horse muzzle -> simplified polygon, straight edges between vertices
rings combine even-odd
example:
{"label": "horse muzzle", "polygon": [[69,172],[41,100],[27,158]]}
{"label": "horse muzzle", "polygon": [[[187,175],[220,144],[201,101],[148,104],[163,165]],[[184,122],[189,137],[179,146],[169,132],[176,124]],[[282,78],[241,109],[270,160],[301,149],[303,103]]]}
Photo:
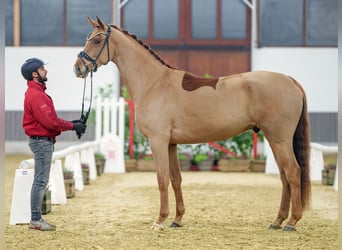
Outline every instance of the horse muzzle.
{"label": "horse muzzle", "polygon": [[81,71],[80,67],[76,65],[75,65],[73,69],[74,73],[76,76],[77,77],[81,78],[85,78],[88,74],[88,71],[86,69],[83,71]]}
{"label": "horse muzzle", "polygon": [[[82,78],[86,78],[89,72],[85,66],[84,68],[83,64],[81,67],[76,63],[73,68],[74,73],[76,76],[77,77]],[[82,68],[84,69],[81,69]]]}

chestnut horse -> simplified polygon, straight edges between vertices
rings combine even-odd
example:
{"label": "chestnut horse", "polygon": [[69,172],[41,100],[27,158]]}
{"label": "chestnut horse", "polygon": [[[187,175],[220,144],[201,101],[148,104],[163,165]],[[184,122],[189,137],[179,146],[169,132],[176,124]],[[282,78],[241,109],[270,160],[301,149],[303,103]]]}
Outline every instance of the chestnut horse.
{"label": "chestnut horse", "polygon": [[74,71],[77,77],[86,78],[89,72],[111,61],[117,65],[122,78],[135,105],[136,113],[136,123],[142,134],[148,138],[155,162],[160,198],[160,210],[158,218],[150,229],[161,230],[169,212],[168,187],[171,180],[176,202],[176,215],[170,227],[182,227],[182,218],[185,212],[181,184],[182,180],[177,151],[177,144],[189,144],[223,140],[250,129],[257,131],[262,130],[269,143],[280,171],[280,177],[282,184],[282,193],[279,211],[275,219],[269,227],[271,229],[280,229],[283,221],[288,218],[291,201],[291,216],[283,230],[293,231],[297,222],[301,219],[303,210],[308,206],[310,200],[309,155],[309,127],[306,98],[303,88],[291,77],[278,73],[261,71],[244,73],[216,78],[206,79],[197,77],[185,71],[174,68],[164,62],[158,55],[135,36],[115,26],[106,24],[97,17],[97,21],[87,18],[93,29],[88,37],[83,51],[78,56],[74,65]]}

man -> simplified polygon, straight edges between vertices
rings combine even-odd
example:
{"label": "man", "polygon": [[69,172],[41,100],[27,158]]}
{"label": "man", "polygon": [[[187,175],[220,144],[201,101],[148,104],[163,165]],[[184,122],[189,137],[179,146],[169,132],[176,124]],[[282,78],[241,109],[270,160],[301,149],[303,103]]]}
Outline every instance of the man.
{"label": "man", "polygon": [[62,131],[73,130],[81,134],[85,133],[86,125],[79,120],[71,121],[67,121],[58,117],[55,110],[53,102],[51,97],[45,93],[47,77],[47,71],[44,67],[44,62],[36,58],[30,58],[25,61],[21,68],[21,72],[23,76],[27,81],[27,90],[25,94],[23,121],[23,127],[27,136],[29,136],[29,146],[34,155],[35,164],[34,171],[34,178],[31,191],[31,220],[29,224],[29,228],[44,231],[56,231],[56,226],[49,223],[42,218],[41,210],[44,192],[49,180],[50,170],[54,145],[56,138]]}

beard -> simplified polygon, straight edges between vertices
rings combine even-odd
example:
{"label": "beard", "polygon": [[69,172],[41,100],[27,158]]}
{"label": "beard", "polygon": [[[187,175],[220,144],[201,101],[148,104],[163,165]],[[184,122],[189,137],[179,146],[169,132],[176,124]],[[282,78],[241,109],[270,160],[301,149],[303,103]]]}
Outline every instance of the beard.
{"label": "beard", "polygon": [[46,76],[42,77],[39,75],[38,80],[39,82],[45,84],[46,81],[48,80]]}

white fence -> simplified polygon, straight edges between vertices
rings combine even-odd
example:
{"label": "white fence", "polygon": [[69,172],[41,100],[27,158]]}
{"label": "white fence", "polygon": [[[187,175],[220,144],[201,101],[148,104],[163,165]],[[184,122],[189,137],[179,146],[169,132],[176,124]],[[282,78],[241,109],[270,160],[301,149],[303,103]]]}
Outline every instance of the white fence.
{"label": "white fence", "polygon": [[[106,160],[104,171],[106,173],[112,173],[125,172],[125,168],[123,155],[124,141],[124,107],[125,103],[123,98],[120,98],[118,102],[107,100],[97,103],[96,108],[96,140],[91,142],[87,142],[77,145],[71,146],[67,148],[53,153],[50,173],[49,186],[51,193],[51,203],[63,205],[67,203],[66,192],[64,184],[63,168],[74,172],[75,186],[75,190],[82,191],[84,188],[84,184],[81,164],[85,163],[89,165],[89,179],[93,180],[97,178],[95,159],[95,152],[99,151],[105,156]],[[34,172],[34,159],[29,159],[21,162],[15,174],[12,197],[10,220],[10,225],[29,223],[30,219],[30,195]],[[62,166],[62,159],[64,159],[64,166]]]}
{"label": "white fence", "polygon": [[[310,143],[310,177],[312,181],[322,181],[322,171],[324,168],[324,163],[323,154],[335,154],[339,151],[337,146],[327,146],[317,143]],[[268,174],[278,174],[279,170],[274,158],[272,151],[267,141],[265,140],[266,167],[265,172]],[[336,166],[336,171],[334,183],[334,187],[337,192],[338,188],[338,166]]]}
{"label": "white fence", "polygon": [[107,134],[114,134],[118,135],[123,145],[124,145],[124,131],[125,121],[124,123],[125,115],[125,101],[121,96],[118,101],[107,99],[101,102],[96,102],[96,120],[95,118],[96,125],[95,136],[96,140],[100,139],[103,136]]}

